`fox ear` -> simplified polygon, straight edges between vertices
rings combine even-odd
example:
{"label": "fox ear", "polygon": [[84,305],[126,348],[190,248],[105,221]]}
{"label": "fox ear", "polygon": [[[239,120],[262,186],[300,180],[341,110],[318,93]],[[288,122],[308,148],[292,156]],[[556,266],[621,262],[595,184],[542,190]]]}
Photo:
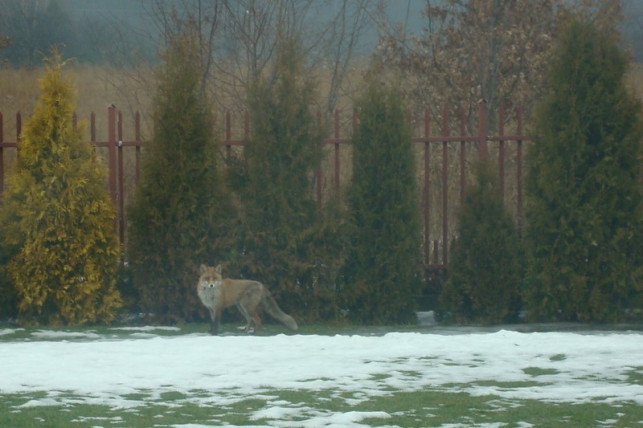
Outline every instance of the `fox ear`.
{"label": "fox ear", "polygon": [[201,274],[205,273],[205,272],[207,269],[207,267],[203,264],[201,264],[199,268],[199,273]]}
{"label": "fox ear", "polygon": [[222,272],[222,265],[220,264],[218,265],[217,265],[215,269],[217,273],[221,274]]}

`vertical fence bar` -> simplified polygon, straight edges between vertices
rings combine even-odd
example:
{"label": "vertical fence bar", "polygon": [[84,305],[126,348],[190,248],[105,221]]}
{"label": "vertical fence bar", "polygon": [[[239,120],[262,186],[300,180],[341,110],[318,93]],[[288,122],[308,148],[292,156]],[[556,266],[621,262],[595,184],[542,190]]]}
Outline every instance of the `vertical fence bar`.
{"label": "vertical fence bar", "polygon": [[[523,221],[522,214],[522,190],[523,148],[522,139],[516,141],[517,145],[517,223],[519,236],[522,236],[522,225]],[[523,136],[523,108],[522,106],[518,108],[517,115],[517,133],[520,138]]]}
{"label": "vertical fence bar", "polygon": [[[443,189],[442,198],[442,220],[443,258],[443,265],[447,267],[448,261],[448,170],[448,143],[445,139],[442,143],[442,185]],[[448,115],[448,111],[445,107],[443,111],[442,124],[442,137],[449,137]]]}
{"label": "vertical fence bar", "polygon": [[358,117],[357,112],[354,108],[352,115],[352,128],[353,136],[356,132],[358,127]]}
{"label": "vertical fence bar", "polygon": [[[464,202],[466,182],[466,143],[463,139],[460,142],[460,204],[462,205]],[[466,118],[465,111],[463,107],[461,107],[460,112],[460,136],[464,137],[465,133],[466,123]]]}
{"label": "vertical fence bar", "polygon": [[247,142],[249,139],[250,131],[250,127],[249,112],[246,110],[244,113],[244,142]]}
{"label": "vertical fence bar", "polygon": [[140,162],[141,142],[140,119],[140,114],[138,110],[135,114],[135,143],[136,141],[135,150],[135,183],[137,187],[140,179]]}
{"label": "vertical fence bar", "polygon": [[340,125],[340,110],[335,108],[334,119],[334,137],[335,141],[334,146],[334,174],[335,188],[336,196],[339,197],[340,189],[340,147],[339,143]]}
{"label": "vertical fence bar", "polygon": [[424,190],[423,194],[424,210],[424,235],[425,239],[424,243],[425,259],[425,264],[430,265],[430,252],[431,248],[430,233],[430,222],[431,218],[430,211],[430,171],[431,151],[429,139],[430,135],[430,111],[427,107],[424,111],[424,139]]}
{"label": "vertical fence bar", "polygon": [[[112,201],[115,207],[117,207],[117,190],[116,169],[117,169],[116,160],[116,108],[113,104],[108,107],[108,165],[109,171],[108,184]],[[115,222],[115,229],[119,225]]]}
{"label": "vertical fence bar", "polygon": [[[20,112],[19,111],[16,115],[16,143],[20,143],[21,139],[22,129],[22,116]],[[19,158],[20,154],[20,146],[21,145],[17,144],[16,153],[16,158]]]}
{"label": "vertical fence bar", "polygon": [[482,99],[479,103],[478,110],[479,110],[478,125],[478,144],[479,156],[481,160],[486,159],[487,153],[487,144],[486,140],[487,126],[487,104],[486,100]]}
{"label": "vertical fence bar", "polygon": [[[320,159],[317,166],[315,170],[315,174],[316,180],[315,179],[316,189],[316,195],[318,204],[321,208],[322,200],[322,172],[321,159]],[[321,131],[322,128],[322,117],[321,112],[319,109],[317,112],[317,120],[318,126]]]}
{"label": "vertical fence bar", "polygon": [[93,145],[96,141],[96,130],[95,113],[92,111],[90,114],[90,140]]}
{"label": "vertical fence bar", "polygon": [[3,120],[3,116],[0,111],[0,201],[2,200],[2,196],[4,189],[4,148],[2,144],[4,141]]}
{"label": "vertical fence bar", "polygon": [[228,160],[230,159],[231,155],[231,143],[230,145],[231,137],[231,115],[230,111],[226,111],[225,116],[225,127],[226,149],[226,156]]}
{"label": "vertical fence bar", "polygon": [[118,135],[117,160],[118,165],[117,170],[118,183],[117,188],[118,208],[117,206],[118,226],[118,231],[119,241],[121,245],[124,245],[125,239],[125,225],[124,202],[124,190],[123,157],[123,141],[122,112],[119,111],[117,115],[117,131]]}
{"label": "vertical fence bar", "polygon": [[16,137],[18,142],[20,141],[22,132],[22,116],[20,112],[19,111],[16,115]]}
{"label": "vertical fence bar", "polygon": [[499,179],[499,189],[501,198],[504,202],[505,178],[505,150],[504,131],[505,111],[505,107],[503,102],[500,106],[498,116],[498,123],[499,145],[498,161]]}

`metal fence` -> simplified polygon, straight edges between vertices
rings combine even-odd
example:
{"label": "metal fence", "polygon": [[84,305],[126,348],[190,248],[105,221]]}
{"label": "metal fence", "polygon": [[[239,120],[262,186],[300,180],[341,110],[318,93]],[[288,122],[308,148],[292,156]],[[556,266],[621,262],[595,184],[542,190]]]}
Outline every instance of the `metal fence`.
{"label": "metal fence", "polygon": [[[499,188],[508,209],[514,216],[518,229],[522,230],[523,194],[523,143],[528,139],[523,133],[523,113],[521,108],[507,116],[502,106],[496,113],[495,135],[488,135],[489,124],[485,101],[478,103],[476,115],[462,109],[453,121],[446,109],[437,114],[426,108],[416,119],[409,113],[409,122],[416,135],[412,139],[418,158],[418,183],[421,190],[421,202],[418,208],[422,213],[424,228],[424,263],[428,269],[441,269],[447,267],[449,246],[456,232],[455,215],[464,198],[471,173],[470,165],[477,158],[489,158],[497,165]],[[113,105],[107,108],[107,139],[100,141],[96,138],[96,116],[91,112],[89,126],[89,140],[106,159],[109,173],[106,183],[116,210],[115,229],[122,244],[126,238],[126,199],[132,195],[140,177],[141,135],[141,117],[138,112],[133,117],[134,137],[128,140],[123,138],[123,115]],[[327,124],[333,134],[323,141],[329,148],[326,158],[315,171],[313,191],[320,204],[330,195],[340,196],[343,188],[350,182],[351,166],[350,135],[360,121],[354,112],[343,114],[340,110],[336,110]],[[240,113],[241,119],[234,122],[235,115],[229,111],[224,114],[221,144],[224,156],[230,157],[234,150],[241,150],[250,135],[251,129],[247,113]],[[17,113],[15,127],[16,137],[15,141],[5,141],[3,116],[0,112],[0,198],[8,165],[18,152],[23,117]],[[472,118],[477,132],[467,133],[466,129],[471,128]],[[513,126],[513,132],[505,133],[506,125]],[[322,115],[318,113],[319,125],[323,126]],[[10,150],[14,151],[12,156],[4,156]],[[434,128],[433,122],[437,122],[439,126]]]}

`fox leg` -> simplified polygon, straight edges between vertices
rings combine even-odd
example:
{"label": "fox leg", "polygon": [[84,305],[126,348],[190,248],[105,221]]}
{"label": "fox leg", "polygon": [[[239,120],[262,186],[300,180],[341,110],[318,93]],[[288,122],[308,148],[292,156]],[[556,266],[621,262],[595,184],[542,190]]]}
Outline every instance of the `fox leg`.
{"label": "fox leg", "polygon": [[261,318],[261,314],[259,308],[256,308],[252,316],[254,321],[255,327],[255,331],[253,332],[257,333],[261,327],[262,322]]}
{"label": "fox leg", "polygon": [[246,321],[246,326],[244,330],[245,333],[249,333],[251,326],[253,322],[253,319],[245,307],[242,303],[239,303],[236,305],[240,312],[242,314]]}
{"label": "fox leg", "polygon": [[218,314],[218,311],[214,310],[210,310],[210,334],[213,335],[218,335],[219,324],[220,320],[220,314]]}

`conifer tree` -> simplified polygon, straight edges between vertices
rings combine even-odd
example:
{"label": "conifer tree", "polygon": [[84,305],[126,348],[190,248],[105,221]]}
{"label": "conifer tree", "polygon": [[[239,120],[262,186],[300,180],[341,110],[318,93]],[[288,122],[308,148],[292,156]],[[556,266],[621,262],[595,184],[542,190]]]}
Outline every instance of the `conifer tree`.
{"label": "conifer tree", "polygon": [[518,234],[512,219],[504,208],[503,203],[491,165],[485,161],[481,161],[476,167],[476,184],[467,191],[463,205],[458,214],[458,236],[451,248],[451,254],[448,272],[449,277],[442,291],[440,299],[445,319],[458,322],[471,322],[494,323],[511,321],[515,319],[519,306],[519,299],[521,275],[521,264]]}
{"label": "conifer tree", "polygon": [[420,268],[421,264],[421,232],[414,156],[410,134],[399,94],[395,89],[387,88],[376,82],[371,82],[357,103],[359,125],[353,138],[353,176],[347,196],[349,223],[348,240],[350,244],[344,269],[345,281],[343,297],[351,317],[358,322],[381,324],[410,322],[415,318],[415,308],[422,280]]}
{"label": "conifer tree", "polygon": [[[272,70],[265,76],[257,76],[248,91],[248,100],[252,135],[245,148],[246,174],[240,190],[242,208],[240,214],[240,248],[238,258],[230,265],[242,276],[265,282],[284,308],[300,317],[313,318],[328,317],[333,311],[333,300],[322,267],[327,266],[332,245],[325,239],[330,235],[324,227],[323,216],[313,196],[313,172],[321,160],[322,150],[322,135],[311,108],[315,101],[315,83],[305,65],[300,42],[295,38],[285,38],[279,42]],[[330,307],[320,308],[321,301],[325,301]]]}
{"label": "conifer tree", "polygon": [[216,252],[225,204],[216,165],[217,146],[213,132],[213,116],[208,98],[202,90],[197,34],[188,29],[174,35],[170,40],[162,58],[158,73],[158,84],[154,100],[153,136],[145,146],[140,182],[130,213],[128,256],[132,268],[134,285],[139,294],[140,310],[153,314],[156,320],[165,322],[188,321],[202,318],[204,314],[195,290],[200,263],[214,264],[218,261]]}
{"label": "conifer tree", "polygon": [[536,115],[533,143],[530,147],[528,180],[527,235],[531,256],[525,296],[530,315],[535,319],[575,321],[614,321],[623,319],[627,309],[640,304],[643,287],[643,251],[640,147],[642,135],[640,104],[628,92],[623,79],[627,63],[625,54],[620,50],[614,33],[598,29],[591,23],[576,21],[562,35],[550,73],[551,93],[540,105]]}
{"label": "conifer tree", "polygon": [[0,225],[3,243],[8,249],[7,274],[16,291],[20,315],[25,322],[35,322],[77,324],[112,321],[121,303],[120,295],[114,286],[119,259],[119,252],[113,225],[114,213],[112,204],[104,184],[106,169],[97,157],[90,143],[81,141],[81,130],[73,128],[72,117],[75,104],[72,81],[63,74],[63,64],[60,54],[55,50],[46,65],[46,71],[40,82],[42,93],[32,118],[28,121],[22,134],[17,162],[8,178],[8,189],[3,198]]}

